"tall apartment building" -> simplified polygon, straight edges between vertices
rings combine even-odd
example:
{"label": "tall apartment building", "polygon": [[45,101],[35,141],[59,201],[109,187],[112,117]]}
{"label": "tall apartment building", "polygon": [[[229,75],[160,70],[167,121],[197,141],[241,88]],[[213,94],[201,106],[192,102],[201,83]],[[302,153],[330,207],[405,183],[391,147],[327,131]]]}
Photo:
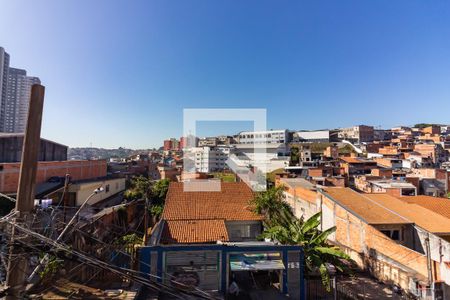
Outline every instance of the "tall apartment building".
{"label": "tall apartment building", "polygon": [[191,149],[194,154],[194,158],[195,170],[198,172],[206,173],[213,172],[217,172],[222,171],[227,168],[226,162],[230,154],[231,149],[228,147],[199,147]]}
{"label": "tall apartment building", "polygon": [[3,131],[2,121],[4,118],[5,113],[4,108],[4,101],[6,101],[7,85],[8,78],[9,64],[9,58],[10,60],[9,54],[5,52],[4,48],[0,47],[0,131]]}
{"label": "tall apartment building", "polygon": [[21,133],[25,131],[26,124],[28,115],[29,101],[31,93],[31,88],[33,84],[40,84],[39,78],[35,77],[27,76],[26,70],[9,67],[9,56],[4,49],[0,47],[0,89],[1,93],[0,106],[0,132]]}

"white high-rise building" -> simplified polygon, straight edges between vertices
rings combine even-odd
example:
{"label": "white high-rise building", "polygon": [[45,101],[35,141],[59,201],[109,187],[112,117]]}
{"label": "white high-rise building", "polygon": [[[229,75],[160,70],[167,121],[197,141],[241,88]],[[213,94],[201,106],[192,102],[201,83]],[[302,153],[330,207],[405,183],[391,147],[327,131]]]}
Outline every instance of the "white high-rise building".
{"label": "white high-rise building", "polygon": [[31,92],[31,88],[33,84],[40,84],[39,78],[27,76],[27,74],[25,70],[13,68],[9,67],[9,56],[4,49],[0,47],[0,117],[0,132],[8,132],[21,133],[25,131],[28,114],[29,103]]}
{"label": "white high-rise building", "polygon": [[190,149],[193,152],[195,171],[205,173],[214,172],[218,172],[222,171],[227,168],[226,162],[230,154],[231,148],[227,147],[198,147]]}

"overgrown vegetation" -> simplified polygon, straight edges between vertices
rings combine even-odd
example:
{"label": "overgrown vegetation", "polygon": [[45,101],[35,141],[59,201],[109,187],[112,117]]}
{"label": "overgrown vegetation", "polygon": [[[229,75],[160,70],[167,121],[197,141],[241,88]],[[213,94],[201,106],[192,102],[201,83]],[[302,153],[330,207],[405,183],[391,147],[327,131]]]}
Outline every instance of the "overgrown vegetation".
{"label": "overgrown vegetation", "polygon": [[152,224],[158,221],[162,213],[164,206],[165,202],[165,198],[169,187],[170,181],[169,179],[164,179],[154,182],[147,178],[143,176],[135,177],[129,183],[130,187],[125,191],[124,197],[129,200],[148,199],[148,212],[152,219]]}
{"label": "overgrown vegetation", "polygon": [[290,150],[290,166],[297,166],[299,163],[299,150],[298,146],[292,146]]}
{"label": "overgrown vegetation", "polygon": [[302,245],[304,253],[307,271],[311,274],[318,272],[321,276],[323,285],[329,290],[331,289],[328,265],[333,265],[338,271],[343,272],[347,269],[345,261],[351,258],[337,247],[329,244],[327,241],[328,237],[335,232],[336,227],[332,227],[322,232],[319,228],[321,216],[320,212],[305,220],[296,218],[292,212],[291,208],[285,201],[283,192],[285,187],[279,186],[270,188],[264,192],[258,193],[252,202],[255,212],[262,214],[264,217],[264,230],[260,238],[268,238],[284,245]]}
{"label": "overgrown vegetation", "polygon": [[339,154],[345,154],[356,153],[352,147],[353,146],[347,145],[346,145],[343,147],[338,149]]}
{"label": "overgrown vegetation", "polygon": [[[52,255],[48,257],[48,260],[46,264],[44,264],[44,268],[39,272],[39,275],[41,279],[49,279],[54,276],[63,265],[63,261]],[[39,261],[43,259],[45,255],[44,253],[40,253]]]}
{"label": "overgrown vegetation", "polygon": [[415,124],[414,127],[415,128],[422,128],[420,129],[428,127],[435,125],[438,126],[440,126],[439,124],[425,123],[417,123],[419,124]]}
{"label": "overgrown vegetation", "polygon": [[150,196],[150,187],[151,183],[149,179],[143,176],[138,176],[140,177],[135,177],[131,179],[129,184],[129,188],[125,191],[124,196],[126,199],[131,200],[143,199]]}
{"label": "overgrown vegetation", "polygon": [[163,179],[158,181],[152,186],[150,194],[150,199],[149,212],[153,219],[153,222],[157,222],[160,218],[162,214],[165,202],[166,195],[169,187],[170,182],[171,181],[167,179]]}
{"label": "overgrown vegetation", "polygon": [[219,179],[224,182],[236,182],[236,175],[233,173],[218,172],[216,173],[212,173],[213,177]]}
{"label": "overgrown vegetation", "polygon": [[126,235],[125,235],[118,238],[114,241],[114,244],[117,245],[125,247],[137,245],[141,245],[143,240],[142,237],[141,237],[134,233]]}
{"label": "overgrown vegetation", "polygon": [[311,143],[310,147],[311,151],[311,153],[321,154],[327,147],[332,146],[332,143],[325,142],[319,143],[321,142],[317,142],[315,143]]}
{"label": "overgrown vegetation", "polygon": [[277,174],[285,172],[283,168],[278,168],[280,169],[277,169],[269,173],[267,173],[267,177],[266,178],[267,182],[273,184],[275,183],[275,179]]}

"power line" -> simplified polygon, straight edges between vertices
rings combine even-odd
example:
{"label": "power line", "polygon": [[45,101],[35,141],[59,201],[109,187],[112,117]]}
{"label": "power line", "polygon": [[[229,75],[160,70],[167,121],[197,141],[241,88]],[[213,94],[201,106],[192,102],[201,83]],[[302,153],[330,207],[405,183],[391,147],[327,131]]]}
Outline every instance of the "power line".
{"label": "power line", "polygon": [[[141,276],[142,272],[116,266],[113,266],[96,258],[93,258],[56,241],[55,241],[15,223],[7,221],[15,228],[44,243],[51,247],[51,252],[57,254],[61,251],[76,259],[89,265],[110,271],[130,280],[135,281],[155,290],[159,291],[163,290],[166,292],[170,293],[169,290],[174,290],[178,293],[185,294],[192,294],[207,299],[214,299],[214,297],[208,293],[200,290],[192,291],[188,291],[175,287],[166,285],[161,283],[149,282],[147,278]],[[27,243],[24,241],[18,241],[21,243]],[[182,286],[184,284],[175,282]],[[175,297],[180,295],[174,294]],[[149,274],[144,274],[148,277]],[[31,245],[24,245],[29,247]],[[154,277],[158,276],[152,275]]]}

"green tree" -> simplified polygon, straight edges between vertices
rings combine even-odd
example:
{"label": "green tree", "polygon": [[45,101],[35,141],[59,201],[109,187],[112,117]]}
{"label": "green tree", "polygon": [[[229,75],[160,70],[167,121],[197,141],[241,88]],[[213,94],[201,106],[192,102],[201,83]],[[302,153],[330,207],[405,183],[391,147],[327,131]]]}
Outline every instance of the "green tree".
{"label": "green tree", "polygon": [[169,179],[162,179],[158,181],[152,186],[151,193],[152,204],[164,204],[167,192],[169,187],[170,181]]}
{"label": "green tree", "polygon": [[292,146],[290,152],[290,164],[291,166],[295,166],[299,164],[299,150],[298,146]]}
{"label": "green tree", "polygon": [[285,188],[284,186],[273,186],[275,187],[270,187],[265,191],[257,193],[253,200],[252,198],[251,204],[253,207],[255,212],[264,216],[266,225],[269,226],[275,225],[281,214],[292,215],[292,211],[289,205],[285,200],[284,192]]}
{"label": "green tree", "polygon": [[291,214],[282,213],[278,215],[277,225],[271,226],[265,229],[261,237],[271,239],[285,245],[300,245],[303,247],[306,269],[310,272],[319,272],[324,286],[330,291],[330,276],[327,268],[327,264],[333,265],[339,272],[344,272],[347,268],[344,260],[350,260],[349,256],[337,247],[327,243],[327,238],[336,231],[336,227],[332,227],[322,232],[318,228],[320,224],[321,211],[305,221],[297,218]]}
{"label": "green tree", "polygon": [[149,212],[152,218],[151,221],[154,225],[160,218],[162,214],[164,207],[166,195],[170,184],[170,179],[163,179],[158,181],[152,186],[151,191],[150,201]]}
{"label": "green tree", "polygon": [[141,239],[143,238],[134,233],[130,234],[124,235],[116,239],[113,244],[115,245],[127,247],[137,245],[141,245],[143,240]]}
{"label": "green tree", "polygon": [[138,176],[140,177],[135,177],[131,179],[130,186],[124,193],[124,197],[131,200],[142,199],[143,199],[147,196],[148,198],[150,195],[150,189],[151,183],[149,179],[143,176]]}

